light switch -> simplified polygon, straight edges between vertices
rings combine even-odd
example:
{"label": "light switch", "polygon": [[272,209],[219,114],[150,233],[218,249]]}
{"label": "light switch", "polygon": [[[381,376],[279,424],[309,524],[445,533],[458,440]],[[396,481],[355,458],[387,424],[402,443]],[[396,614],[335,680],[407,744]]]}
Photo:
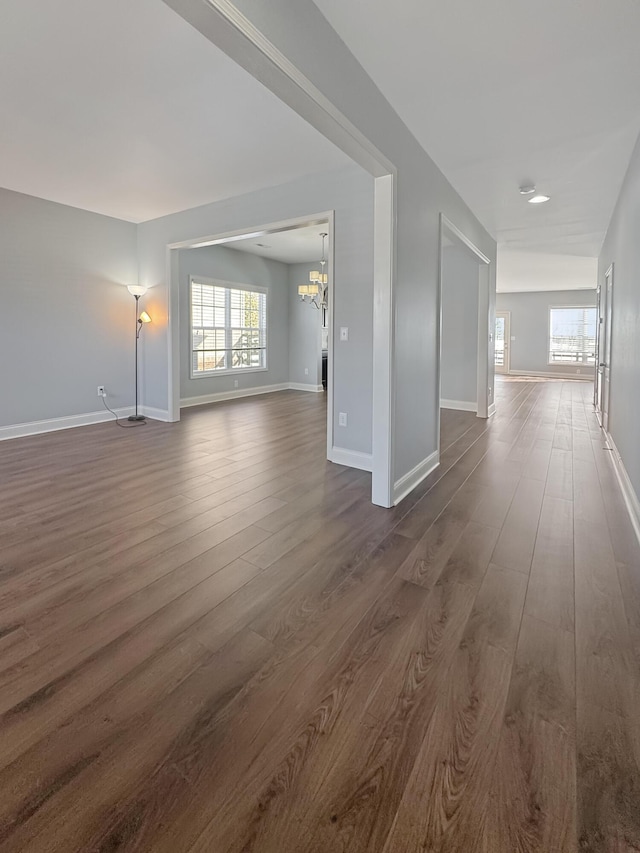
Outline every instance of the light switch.
{"label": "light switch", "polygon": [[348,341],[348,331],[349,333],[348,327],[340,327],[340,341]]}

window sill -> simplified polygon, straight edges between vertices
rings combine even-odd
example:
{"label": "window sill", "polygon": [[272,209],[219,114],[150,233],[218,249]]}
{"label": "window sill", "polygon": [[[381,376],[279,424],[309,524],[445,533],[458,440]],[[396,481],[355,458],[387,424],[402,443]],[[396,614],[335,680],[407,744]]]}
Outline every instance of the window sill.
{"label": "window sill", "polygon": [[268,371],[268,367],[262,367],[258,368],[235,368],[222,370],[218,370],[205,372],[191,373],[190,378],[195,380],[200,379],[208,379],[217,377],[232,376],[243,374],[266,372]]}
{"label": "window sill", "polygon": [[587,364],[589,363],[563,362],[553,362],[547,362],[547,366],[554,367],[562,367],[566,368],[569,367],[582,370],[583,369],[592,369],[596,368],[594,363]]}

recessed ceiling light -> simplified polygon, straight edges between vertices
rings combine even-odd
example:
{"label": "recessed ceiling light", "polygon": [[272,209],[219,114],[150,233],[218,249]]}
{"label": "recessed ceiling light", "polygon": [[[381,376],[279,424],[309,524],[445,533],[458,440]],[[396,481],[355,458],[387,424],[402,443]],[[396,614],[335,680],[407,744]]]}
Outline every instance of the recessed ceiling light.
{"label": "recessed ceiling light", "polygon": [[536,189],[534,185],[524,185],[519,188],[519,192],[523,195],[527,195],[535,193],[535,189]]}
{"label": "recessed ceiling light", "polygon": [[528,203],[537,204],[548,202],[551,198],[549,196],[542,194],[537,194],[527,199]]}

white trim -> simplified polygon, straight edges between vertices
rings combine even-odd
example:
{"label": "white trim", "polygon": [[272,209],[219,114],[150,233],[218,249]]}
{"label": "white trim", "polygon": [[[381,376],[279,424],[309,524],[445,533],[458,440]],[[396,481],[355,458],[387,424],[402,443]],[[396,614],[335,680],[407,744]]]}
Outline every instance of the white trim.
{"label": "white trim", "polygon": [[[93,412],[4,426],[0,426],[0,441],[81,427],[103,423],[115,422],[114,416],[109,410]],[[170,422],[169,411],[146,406],[139,406],[140,413],[150,419],[166,422]],[[118,408],[114,410],[119,419],[124,419],[135,412],[135,406]]]}
{"label": "white trim", "polygon": [[288,386],[289,390],[293,390],[306,392],[321,393],[325,391],[323,385],[317,385],[301,383],[289,383]]}
{"label": "white trim", "polygon": [[488,417],[489,417],[493,416],[496,412],[496,405],[495,403],[491,403],[488,409]]}
{"label": "white trim", "polygon": [[282,391],[290,389],[290,383],[281,383],[272,385],[256,386],[251,388],[237,389],[201,395],[195,397],[183,398],[180,401],[180,408],[186,408],[203,405],[233,399]]}
{"label": "white trim", "polygon": [[[107,410],[87,413],[4,426],[0,427],[0,440],[4,440],[74,428],[102,423],[111,421],[115,422],[114,416]],[[120,418],[124,418],[134,413],[134,406],[114,410]]]}
{"label": "white trim", "polygon": [[395,340],[395,309],[394,286],[396,271],[395,242],[396,220],[396,182],[393,174],[376,178],[374,188],[374,260],[373,283],[373,364],[372,427],[372,454],[375,461],[372,479],[372,503],[384,507],[393,507],[394,458],[395,450],[394,428],[396,412],[394,370]]}
{"label": "white trim", "polygon": [[[333,445],[334,437],[334,367],[335,297],[334,277],[335,227],[335,215],[333,210],[326,212],[328,238],[327,253],[327,270],[328,276],[327,299],[327,361],[326,384],[327,398],[326,456],[329,461],[330,452]],[[322,361],[322,342],[320,338],[320,368]]]}
{"label": "white trim", "polygon": [[331,450],[328,460],[336,464],[371,472],[373,465],[373,459],[372,454],[334,446]]}
{"label": "white trim", "polygon": [[433,471],[440,465],[439,449],[431,454],[396,482],[394,486],[394,506],[398,504],[414,489]]}
{"label": "white trim", "polygon": [[469,401],[470,402],[444,399],[441,398],[440,403],[441,408],[477,413],[477,403]]}
{"label": "white trim", "polygon": [[576,374],[557,372],[528,371],[524,370],[510,370],[509,375],[523,376],[544,377],[564,379],[572,379],[584,381],[593,381],[594,375]]}
{"label": "white trim", "polygon": [[599,355],[597,369],[600,370],[600,364],[604,362],[602,375],[600,409],[602,426],[606,432],[608,428],[611,398],[610,394],[612,373],[611,368],[613,353],[612,345],[613,333],[613,298],[614,276],[614,262],[612,262],[605,273],[605,312],[604,316],[605,340],[604,353]]}
{"label": "white trim", "polygon": [[500,375],[508,375],[510,371],[511,334],[511,310],[501,310],[495,309],[495,321],[501,314],[506,318],[505,327],[505,351],[503,357],[503,365],[500,369],[495,363],[495,330],[494,333],[493,347],[494,357],[494,373]]}
{"label": "white trim", "polygon": [[490,258],[489,258],[458,228],[454,224],[444,213],[441,213],[441,224],[445,226],[447,230],[453,233],[466,247],[470,249],[480,262],[487,265],[491,264]]}
{"label": "white trim", "polygon": [[[271,90],[274,94],[376,178],[390,172],[395,168],[381,151],[233,4],[230,0],[168,0],[164,0],[167,4],[242,67]],[[268,66],[264,69],[257,67],[259,59]],[[248,47],[253,46],[261,56],[257,57]],[[231,27],[236,33],[229,33]]]}
{"label": "white trim", "polygon": [[640,543],[640,501],[631,481],[624,465],[620,454],[610,434],[603,430],[607,443],[611,446],[614,468],[623,496],[635,534]]}
{"label": "white trim", "polygon": [[487,419],[490,400],[490,389],[495,383],[495,358],[494,349],[495,327],[495,307],[491,292],[491,264],[487,261],[481,261],[478,272],[478,317],[477,374],[476,393],[477,401],[477,417]]}
{"label": "white trim", "polygon": [[164,410],[153,407],[143,405],[143,406],[138,408],[147,418],[164,422],[172,422],[168,410]]}

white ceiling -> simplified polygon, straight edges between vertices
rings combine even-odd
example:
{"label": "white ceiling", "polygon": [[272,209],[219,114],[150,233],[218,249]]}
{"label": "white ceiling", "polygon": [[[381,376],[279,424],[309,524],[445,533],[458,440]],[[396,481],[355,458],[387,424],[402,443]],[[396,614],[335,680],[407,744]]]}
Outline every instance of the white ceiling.
{"label": "white ceiling", "polygon": [[349,159],[159,0],[33,0],[1,0],[0,11],[0,181],[2,187],[132,221],[141,221],[344,165]]}
{"label": "white ceiling", "polygon": [[[503,249],[553,255],[597,256],[640,128],[640,4],[637,0],[445,0],[404,0],[390,5],[387,0],[315,0],[317,5],[422,144]],[[517,191],[522,183],[533,183],[552,198],[546,205],[530,205]]]}
{"label": "white ceiling", "polygon": [[[322,239],[320,235],[328,231],[327,223],[265,234],[258,237],[253,236],[242,240],[238,240],[225,244],[226,248],[234,249],[289,264],[314,262],[319,261],[322,255]],[[325,241],[325,255],[328,250],[328,237]]]}

